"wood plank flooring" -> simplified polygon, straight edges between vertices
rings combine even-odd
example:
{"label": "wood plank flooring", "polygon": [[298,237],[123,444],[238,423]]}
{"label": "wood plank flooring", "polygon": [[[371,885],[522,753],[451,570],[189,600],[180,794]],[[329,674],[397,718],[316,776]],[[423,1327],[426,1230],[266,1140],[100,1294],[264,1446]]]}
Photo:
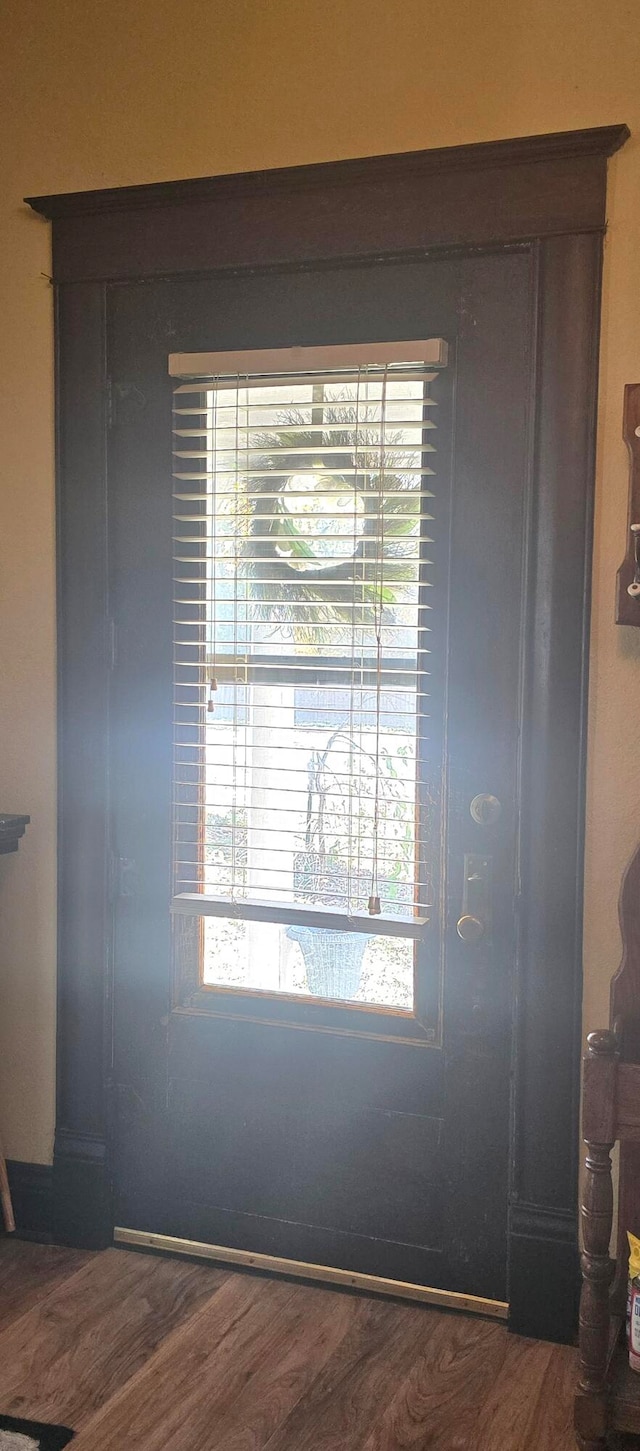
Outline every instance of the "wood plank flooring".
{"label": "wood plank flooring", "polygon": [[503,1325],[438,1310],[223,1269],[211,1265],[111,1249],[95,1255],[4,1239],[0,1240],[0,1412],[71,1425],[75,1430],[74,1451],[428,1451],[574,1451],[571,1425],[575,1351],[508,1335]]}

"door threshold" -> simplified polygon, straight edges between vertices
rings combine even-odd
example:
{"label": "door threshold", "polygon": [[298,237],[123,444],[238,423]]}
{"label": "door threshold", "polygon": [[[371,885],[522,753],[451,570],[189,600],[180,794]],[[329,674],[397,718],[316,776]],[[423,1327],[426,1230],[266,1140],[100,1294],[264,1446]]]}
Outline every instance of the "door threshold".
{"label": "door threshold", "polygon": [[508,1317],[508,1303],[467,1294],[441,1289],[260,1253],[123,1227],[115,1227],[113,1243],[133,1247],[160,1250],[268,1272],[394,1297],[399,1297],[431,1305],[504,1320]]}

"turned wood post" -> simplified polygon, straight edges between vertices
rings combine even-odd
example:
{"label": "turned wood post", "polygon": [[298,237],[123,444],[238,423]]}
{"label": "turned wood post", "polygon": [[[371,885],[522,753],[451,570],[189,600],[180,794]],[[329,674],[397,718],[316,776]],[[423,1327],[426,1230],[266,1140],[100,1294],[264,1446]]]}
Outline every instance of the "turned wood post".
{"label": "turned wood post", "polygon": [[581,1210],[583,1249],[581,1257],[583,1281],[580,1308],[579,1341],[580,1363],[580,1390],[591,1402],[587,1415],[581,1417],[582,1447],[597,1446],[606,1429],[605,1384],[608,1362],[610,1319],[609,1292],[613,1269],[609,1251],[613,1214],[613,1195],[610,1154],[615,1140],[615,1106],[617,1059],[614,1033],[604,1030],[590,1034],[584,1064],[583,1132],[587,1148],[586,1171]]}

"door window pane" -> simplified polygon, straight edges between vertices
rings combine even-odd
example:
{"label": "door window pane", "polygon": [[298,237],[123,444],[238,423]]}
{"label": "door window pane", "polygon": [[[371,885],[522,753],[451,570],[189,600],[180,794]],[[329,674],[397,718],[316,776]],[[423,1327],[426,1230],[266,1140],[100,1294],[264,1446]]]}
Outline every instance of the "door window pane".
{"label": "door window pane", "polygon": [[414,943],[408,939],[326,930],[298,924],[285,925],[208,917],[204,920],[203,983],[255,991],[278,992],[411,1010],[413,1005],[413,981]]}
{"label": "door window pane", "polygon": [[[433,420],[428,375],[365,369],[353,377],[287,378],[283,383],[183,384],[176,396],[176,892],[228,899],[234,915],[207,917],[203,930],[202,982],[211,985],[413,1008],[414,940],[380,932],[386,918],[426,918],[433,895],[432,851],[438,805],[423,788],[430,722],[431,461]],[[242,901],[293,908],[289,923],[242,921]],[[324,928],[294,915],[301,909],[339,914],[346,924]],[[349,930],[349,919],[369,911],[380,914],[376,933]]]}

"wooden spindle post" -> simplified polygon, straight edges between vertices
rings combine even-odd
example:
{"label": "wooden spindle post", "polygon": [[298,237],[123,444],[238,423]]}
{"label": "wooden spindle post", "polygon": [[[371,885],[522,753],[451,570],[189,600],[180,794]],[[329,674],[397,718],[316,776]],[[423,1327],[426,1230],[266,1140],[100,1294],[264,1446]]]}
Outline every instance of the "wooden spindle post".
{"label": "wooden spindle post", "polygon": [[613,1194],[610,1156],[615,1138],[615,1094],[617,1061],[615,1037],[609,1030],[589,1034],[587,1053],[584,1060],[584,1115],[583,1132],[587,1147],[585,1180],[581,1209],[583,1248],[581,1259],[583,1280],[580,1307],[579,1337],[580,1377],[576,1411],[577,1445],[584,1451],[598,1451],[605,1443],[607,1417],[605,1387],[608,1363],[610,1322],[609,1295],[613,1266],[609,1252],[613,1215]]}

